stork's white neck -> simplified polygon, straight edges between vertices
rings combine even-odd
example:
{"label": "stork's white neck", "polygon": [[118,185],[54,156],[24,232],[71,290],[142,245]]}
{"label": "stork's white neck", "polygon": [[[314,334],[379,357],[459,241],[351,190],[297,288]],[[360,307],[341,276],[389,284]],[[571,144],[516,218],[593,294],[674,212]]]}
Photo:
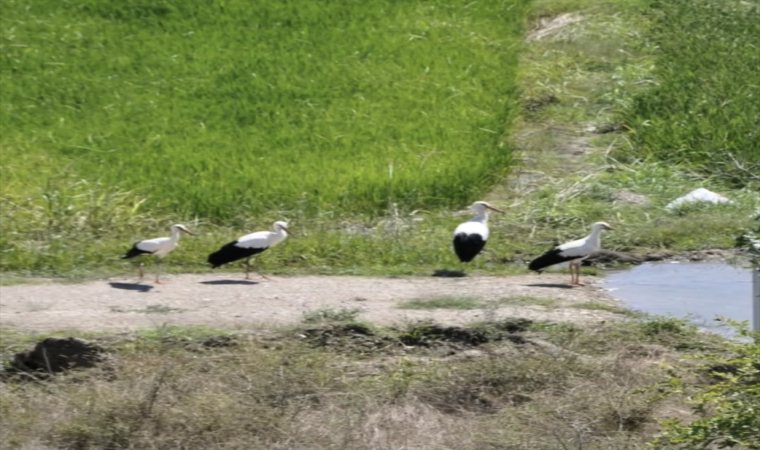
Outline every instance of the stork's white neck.
{"label": "stork's white neck", "polygon": [[594,247],[597,248],[601,246],[601,238],[600,240],[602,228],[600,228],[594,227],[593,229],[592,227],[592,232],[587,236],[586,240],[591,242]]}
{"label": "stork's white neck", "polygon": [[274,246],[285,240],[289,234],[283,228],[279,227],[275,227],[275,230],[268,240],[270,246]]}
{"label": "stork's white neck", "polygon": [[470,218],[470,222],[477,222],[481,223],[486,224],[488,219],[488,213],[484,208],[483,210],[477,211],[475,215],[471,220]]}
{"label": "stork's white neck", "polygon": [[171,234],[170,239],[172,242],[176,242],[179,240],[180,236],[180,229],[175,227],[172,227],[171,230]]}

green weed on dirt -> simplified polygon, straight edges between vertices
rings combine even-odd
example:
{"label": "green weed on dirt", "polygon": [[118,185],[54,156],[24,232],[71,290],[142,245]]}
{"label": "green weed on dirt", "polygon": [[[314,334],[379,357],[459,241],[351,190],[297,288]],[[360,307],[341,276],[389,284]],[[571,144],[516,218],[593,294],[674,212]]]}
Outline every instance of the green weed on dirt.
{"label": "green weed on dirt", "polygon": [[478,299],[469,297],[443,296],[442,297],[420,298],[407,300],[399,303],[398,307],[404,309],[461,309],[465,310],[470,309],[476,309],[482,307],[483,303]]}

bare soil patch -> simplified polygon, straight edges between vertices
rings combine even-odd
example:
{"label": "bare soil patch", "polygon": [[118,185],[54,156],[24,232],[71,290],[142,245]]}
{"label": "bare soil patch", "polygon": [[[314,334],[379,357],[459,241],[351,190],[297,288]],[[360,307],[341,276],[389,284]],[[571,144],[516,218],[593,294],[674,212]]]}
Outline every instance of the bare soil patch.
{"label": "bare soil patch", "polygon": [[[565,274],[509,276],[476,276],[460,278],[418,277],[379,278],[367,277],[311,276],[277,277],[269,281],[243,280],[240,273],[167,275],[165,284],[157,285],[125,278],[114,278],[77,284],[44,283],[0,286],[0,324],[3,328],[24,331],[125,331],[165,325],[202,325],[227,328],[284,325],[302,322],[306,312],[321,308],[359,309],[357,319],[381,325],[426,320],[449,326],[462,325],[480,320],[498,320],[508,317],[555,321],[597,321],[615,318],[615,314],[606,311],[572,308],[572,304],[596,302],[618,305],[616,301],[598,286],[571,287]],[[398,308],[398,303],[405,300],[438,296],[465,296],[481,299],[489,306],[468,310],[411,310]],[[551,307],[531,304],[524,298],[555,299]],[[509,298],[522,298],[519,303],[510,305]],[[586,282],[598,282],[599,278],[583,277]]]}

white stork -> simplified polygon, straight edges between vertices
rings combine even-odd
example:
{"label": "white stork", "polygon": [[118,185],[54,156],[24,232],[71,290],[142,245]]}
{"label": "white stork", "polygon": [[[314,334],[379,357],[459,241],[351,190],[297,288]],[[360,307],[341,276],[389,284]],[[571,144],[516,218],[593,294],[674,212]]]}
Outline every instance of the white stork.
{"label": "white stork", "polygon": [[[246,279],[250,279],[249,275],[250,269],[250,261],[251,257],[271,247],[275,246],[283,241],[287,238],[289,231],[287,223],[282,221],[276,221],[273,226],[274,232],[268,231],[260,231],[245,235],[223,246],[218,250],[208,256],[208,262],[215,268],[227,263],[246,258]],[[268,278],[260,274],[263,278],[268,279]]]}
{"label": "white stork", "polygon": [[475,216],[469,220],[458,225],[453,234],[453,246],[456,254],[462,263],[469,262],[473,260],[481,251],[484,247],[489,236],[489,229],[487,225],[488,214],[488,210],[504,213],[502,211],[493,207],[485,201],[476,201],[469,208],[475,212]]}
{"label": "white stork", "polygon": [[[158,269],[156,275],[155,283],[162,284],[159,279],[162,259],[178,245],[180,235],[180,231],[193,235],[183,224],[175,224],[170,227],[171,233],[171,237],[163,237],[139,241],[133,244],[133,247],[126,252],[121,258],[126,259],[145,254],[152,254],[158,257]],[[144,275],[141,263],[138,267],[140,280]]]}
{"label": "white stork", "polygon": [[592,224],[592,230],[590,234],[583,238],[559,245],[547,251],[529,264],[529,270],[535,271],[540,273],[546,267],[568,261],[571,275],[571,280],[570,284],[577,285],[584,285],[579,281],[580,271],[580,266],[582,261],[601,248],[601,243],[600,236],[602,230],[614,230],[607,222],[596,222]]}

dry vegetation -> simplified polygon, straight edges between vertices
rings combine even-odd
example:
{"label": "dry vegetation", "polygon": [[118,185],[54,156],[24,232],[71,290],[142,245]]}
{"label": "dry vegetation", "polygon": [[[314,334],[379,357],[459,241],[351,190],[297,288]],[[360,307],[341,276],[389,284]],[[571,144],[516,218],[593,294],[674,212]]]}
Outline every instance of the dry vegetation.
{"label": "dry vegetation", "polygon": [[[656,432],[655,422],[664,407],[672,414],[672,405],[665,405],[650,387],[665,375],[658,362],[679,360],[683,348],[710,348],[714,343],[678,321],[604,323],[589,327],[513,321],[475,325],[471,328],[448,328],[419,323],[398,329],[379,329],[353,322],[310,325],[256,335],[246,334],[213,336],[185,328],[155,330],[138,335],[95,338],[111,352],[113,362],[102,369],[79,371],[35,382],[11,380],[0,384],[2,422],[0,447],[4,449],[321,449],[640,449]],[[5,336],[4,352],[28,345],[18,337]]]}

